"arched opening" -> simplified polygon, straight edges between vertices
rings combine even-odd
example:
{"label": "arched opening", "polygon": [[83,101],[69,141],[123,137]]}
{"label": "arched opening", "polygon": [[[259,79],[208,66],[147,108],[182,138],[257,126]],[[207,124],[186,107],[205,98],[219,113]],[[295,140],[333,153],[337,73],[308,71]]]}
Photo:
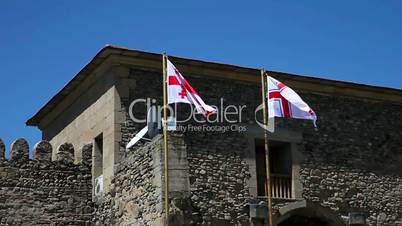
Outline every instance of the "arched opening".
{"label": "arched opening", "polygon": [[317,204],[312,203],[304,201],[300,201],[302,202],[293,203],[280,209],[281,214],[274,219],[276,226],[329,226],[345,226],[345,224],[339,216],[334,212]]}
{"label": "arched opening", "polygon": [[280,226],[302,226],[300,225],[307,226],[328,226],[328,223],[324,220],[317,217],[309,217],[297,215],[294,215],[277,225]]}

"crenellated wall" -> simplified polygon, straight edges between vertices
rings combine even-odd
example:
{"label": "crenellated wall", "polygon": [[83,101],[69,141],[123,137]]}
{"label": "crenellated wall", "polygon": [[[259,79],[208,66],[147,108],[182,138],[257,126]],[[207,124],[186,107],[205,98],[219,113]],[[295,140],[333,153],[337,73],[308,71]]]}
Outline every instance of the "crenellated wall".
{"label": "crenellated wall", "polygon": [[68,143],[60,145],[57,149],[57,157],[55,161],[51,161],[53,147],[48,141],[41,141],[35,145],[33,152],[33,159],[29,160],[29,145],[25,139],[18,139],[12,143],[10,153],[10,160],[4,159],[5,146],[2,140],[0,140],[0,225],[91,225],[93,207],[91,193],[92,186],[91,181],[91,157],[92,147],[87,145],[82,149],[84,157],[79,164],[74,164],[74,148],[72,144]]}

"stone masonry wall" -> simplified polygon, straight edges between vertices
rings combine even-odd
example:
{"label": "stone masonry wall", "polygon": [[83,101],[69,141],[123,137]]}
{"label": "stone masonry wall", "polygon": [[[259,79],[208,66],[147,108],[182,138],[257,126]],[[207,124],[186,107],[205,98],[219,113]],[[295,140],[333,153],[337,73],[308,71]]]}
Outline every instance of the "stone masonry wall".
{"label": "stone masonry wall", "polygon": [[248,212],[248,204],[250,197],[247,183],[250,176],[249,166],[245,161],[244,151],[247,147],[247,141],[240,133],[228,133],[224,134],[216,133],[187,133],[185,137],[188,150],[189,168],[191,192],[191,201],[197,212],[199,220],[198,223],[204,225],[217,225],[225,223],[236,224],[245,223],[249,221]]}
{"label": "stone masonry wall", "polygon": [[[382,102],[339,95],[335,96],[307,92],[295,89],[301,96],[318,114],[318,131],[314,130],[311,121],[287,119],[276,119],[276,127],[301,133],[304,139],[298,146],[298,150],[302,155],[300,175],[303,188],[303,196],[306,200],[330,209],[340,217],[345,216],[352,211],[368,212],[368,225],[402,225],[402,163],[402,106],[391,102]],[[254,174],[246,163],[247,157],[244,153],[248,146],[246,133],[228,132],[220,134],[219,132],[194,133],[188,132],[184,134],[188,153],[191,205],[195,207],[193,217],[197,219],[197,224],[205,224],[220,220],[231,223],[240,222],[247,218],[247,202],[253,198],[248,192],[249,174]],[[189,75],[184,74],[190,83],[197,89],[206,103],[218,106],[222,97],[225,105],[247,105],[241,116],[243,124],[256,126],[254,111],[261,102],[260,85],[255,83]],[[131,69],[130,82],[135,83],[135,89],[131,90],[129,96],[124,99],[126,112],[131,101],[137,98],[154,98],[161,102],[161,74],[147,71]],[[123,146],[143,125],[134,124],[128,117],[122,126]],[[146,115],[145,107],[133,110],[139,114]]]}
{"label": "stone masonry wall", "polygon": [[[335,211],[340,215],[344,215],[353,210],[366,212],[368,216],[367,223],[371,225],[402,225],[402,122],[402,107],[391,103],[366,101],[343,97],[333,97],[305,94],[304,97],[314,106],[320,117],[318,132],[304,132],[304,141],[300,148],[305,156],[301,171],[301,179],[304,189],[303,195],[306,199],[311,200]],[[283,126],[295,128],[295,122],[284,123]]]}
{"label": "stone masonry wall", "polygon": [[[190,184],[189,194],[184,194],[189,196],[187,201],[181,199],[180,203],[188,209],[183,211],[191,212],[192,218],[191,224],[205,224],[225,222],[244,222],[248,220],[248,216],[247,201],[249,197],[247,182],[250,174],[243,150],[247,147],[247,140],[244,135],[237,132],[230,133],[230,137],[226,134],[218,133],[213,134],[203,133],[204,134],[192,133],[185,134],[185,143],[188,148],[188,155],[189,167],[188,171]],[[122,149],[134,134],[140,130],[145,124],[141,125],[134,123],[129,117],[129,106],[132,101],[139,98],[150,98],[155,99],[159,105],[161,100],[159,89],[162,80],[161,76],[156,73],[139,70],[132,70],[130,79],[131,87],[137,87],[129,91],[129,97],[122,97],[122,108],[126,113],[126,120],[121,123],[122,133]],[[145,106],[138,105],[139,107],[133,109],[133,114],[137,117],[142,118],[146,117],[146,110]],[[189,109],[184,106],[179,106],[179,112],[185,114]],[[237,102],[241,104],[241,99],[245,100],[248,98],[241,98],[236,93]],[[207,140],[209,145],[200,146]],[[211,83],[216,91],[217,85]],[[217,98],[213,101],[218,102]],[[242,88],[239,84],[238,88]]]}
{"label": "stone masonry wall", "polygon": [[74,149],[72,145],[67,143],[62,145],[58,148],[57,161],[51,162],[52,146],[46,141],[42,141],[37,144],[34,149],[33,160],[28,159],[29,148],[27,142],[23,139],[18,139],[12,144],[9,161],[4,159],[5,145],[0,139],[0,225],[8,225],[12,226],[21,225],[91,225],[91,221],[93,209],[91,198],[91,164],[90,160],[92,147],[83,149],[84,156],[82,164],[74,164]]}
{"label": "stone masonry wall", "polygon": [[[121,153],[124,157],[125,147],[126,145],[136,133],[140,131],[147,123],[135,123],[131,120],[129,112],[130,105],[133,100],[143,98],[155,99],[157,104],[161,104],[162,102],[161,93],[156,92],[156,90],[160,90],[159,87],[162,82],[162,77],[157,74],[150,72],[142,70],[131,70],[130,74],[129,85],[127,85],[128,92],[128,96],[121,96],[121,109],[124,116],[124,120],[120,122],[121,132],[122,136],[121,143]],[[132,114],[136,117],[140,119],[146,119],[147,115],[145,103],[134,105],[132,110]]]}
{"label": "stone masonry wall", "polygon": [[116,167],[115,175],[112,181],[110,192],[106,193],[102,199],[97,202],[93,221],[97,225],[161,225],[155,223],[161,221],[162,213],[161,173],[156,168],[156,163],[160,161],[161,139],[157,136],[153,141],[146,144],[144,146],[138,145],[130,149],[126,156]]}

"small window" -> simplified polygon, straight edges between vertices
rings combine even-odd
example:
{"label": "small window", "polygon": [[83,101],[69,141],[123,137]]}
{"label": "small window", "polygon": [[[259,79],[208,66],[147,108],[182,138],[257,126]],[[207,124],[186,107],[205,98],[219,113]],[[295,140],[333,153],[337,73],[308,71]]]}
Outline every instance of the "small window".
{"label": "small window", "polygon": [[[292,198],[292,161],[290,145],[289,143],[270,141],[269,144],[269,148],[270,154],[269,158],[270,162],[271,184],[271,193],[273,198],[286,199]],[[256,140],[256,164],[257,184],[257,188],[258,196],[266,196],[267,193],[266,188],[267,179],[266,176],[266,167],[265,148],[263,140]]]}
{"label": "small window", "polygon": [[94,170],[93,174],[94,178],[96,178],[101,175],[103,174],[103,134],[101,134],[95,138],[94,143]]}
{"label": "small window", "polygon": [[97,196],[101,194],[103,190],[103,134],[98,135],[94,140],[94,154],[93,165],[94,191],[94,195]]}

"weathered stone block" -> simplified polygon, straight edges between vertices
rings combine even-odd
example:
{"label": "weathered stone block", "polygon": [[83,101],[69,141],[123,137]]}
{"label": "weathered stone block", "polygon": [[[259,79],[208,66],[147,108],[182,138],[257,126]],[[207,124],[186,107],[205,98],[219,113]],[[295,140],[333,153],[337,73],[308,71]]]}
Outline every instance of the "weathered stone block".
{"label": "weathered stone block", "polygon": [[136,219],[139,215],[140,211],[140,208],[138,204],[134,203],[134,201],[131,201],[127,203],[126,202],[125,209],[127,212],[127,216],[130,218]]}
{"label": "weathered stone block", "polygon": [[255,219],[267,219],[268,214],[268,210],[267,206],[263,203],[264,204],[251,204],[249,205],[250,211],[249,216],[250,214],[250,218]]}

